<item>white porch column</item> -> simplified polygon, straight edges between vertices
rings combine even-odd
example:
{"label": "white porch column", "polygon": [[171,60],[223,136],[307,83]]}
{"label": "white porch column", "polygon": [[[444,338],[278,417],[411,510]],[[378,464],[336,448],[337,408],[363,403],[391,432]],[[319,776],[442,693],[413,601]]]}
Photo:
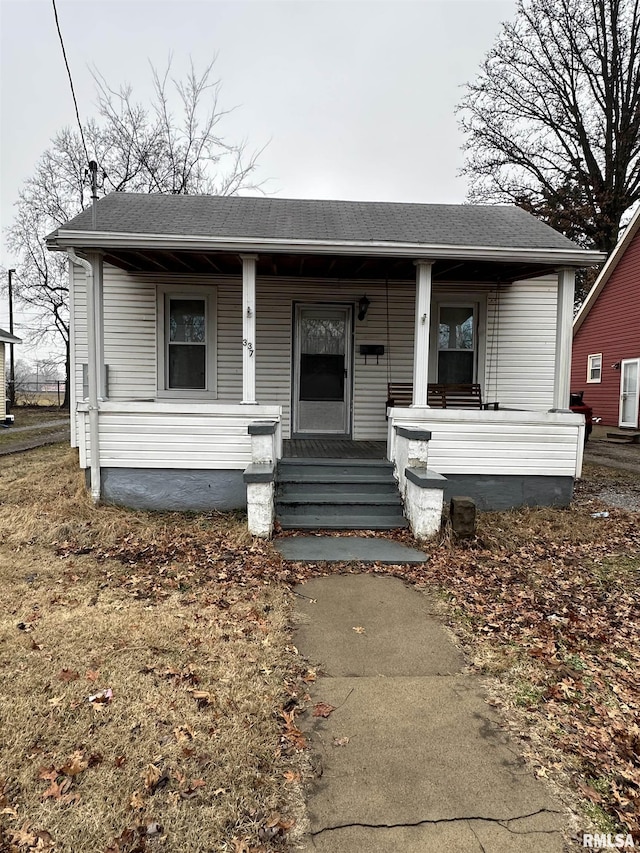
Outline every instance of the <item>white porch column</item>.
{"label": "white porch column", "polygon": [[575,269],[567,267],[558,270],[557,314],[556,323],[555,367],[553,405],[554,410],[568,410],[570,399],[570,384],[572,341],[572,331],[575,279]]}
{"label": "white porch column", "polygon": [[87,257],[92,266],[93,276],[94,302],[95,350],[96,362],[95,367],[98,399],[104,401],[107,397],[105,359],[104,354],[104,298],[103,275],[103,259],[104,253],[100,251],[91,251],[87,253]]}
{"label": "white porch column", "polygon": [[[90,462],[91,494],[94,502],[99,503],[101,496],[101,477],[99,435],[99,408],[98,395],[102,366],[99,360],[96,333],[99,312],[96,298],[94,276],[94,264],[87,259],[78,257],[73,248],[67,248],[67,254],[73,263],[83,267],[86,274],[87,349],[88,406],[90,441]],[[100,276],[102,269],[102,260],[100,255]],[[97,260],[93,252],[93,261]]]}
{"label": "white porch column", "polygon": [[433,261],[427,261],[419,260],[414,262],[416,266],[416,290],[413,377],[413,397],[412,406],[427,407],[428,368],[429,362],[430,315],[431,303],[431,276]]}
{"label": "white porch column", "polygon": [[256,269],[257,255],[241,255],[242,263],[243,298],[243,389],[242,404],[256,404],[255,382],[256,346],[255,340],[256,322]]}

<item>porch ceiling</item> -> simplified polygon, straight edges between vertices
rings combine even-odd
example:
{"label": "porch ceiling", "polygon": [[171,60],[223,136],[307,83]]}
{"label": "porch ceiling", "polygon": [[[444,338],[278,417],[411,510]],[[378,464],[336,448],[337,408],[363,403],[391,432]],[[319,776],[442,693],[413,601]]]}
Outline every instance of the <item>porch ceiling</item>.
{"label": "porch ceiling", "polygon": [[[416,275],[413,258],[368,257],[361,255],[340,255],[277,253],[262,253],[258,256],[257,273],[259,277],[304,277],[313,278],[379,280],[384,279],[414,281]],[[129,272],[187,273],[241,276],[242,268],[239,253],[225,252],[143,249],[109,249],[104,257],[106,262]],[[454,282],[476,282],[480,283],[505,282],[544,275],[555,270],[553,265],[538,263],[486,261],[453,258],[437,260],[432,268],[433,283]]]}

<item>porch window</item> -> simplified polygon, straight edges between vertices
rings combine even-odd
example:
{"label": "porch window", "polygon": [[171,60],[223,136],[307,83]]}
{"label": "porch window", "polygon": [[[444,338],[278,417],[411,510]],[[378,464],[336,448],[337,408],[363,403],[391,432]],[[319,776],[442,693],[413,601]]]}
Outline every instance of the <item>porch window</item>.
{"label": "porch window", "polygon": [[161,395],[185,397],[214,396],[216,383],[215,340],[215,289],[209,288],[186,291],[158,288],[159,343],[158,362],[158,390]]}
{"label": "porch window", "polygon": [[587,360],[587,377],[586,381],[589,383],[600,383],[602,375],[602,354],[589,354]]}
{"label": "porch window", "polygon": [[474,305],[452,305],[440,304],[439,308],[438,325],[438,353],[437,382],[445,384],[466,384],[475,382],[476,356],[476,311]]}

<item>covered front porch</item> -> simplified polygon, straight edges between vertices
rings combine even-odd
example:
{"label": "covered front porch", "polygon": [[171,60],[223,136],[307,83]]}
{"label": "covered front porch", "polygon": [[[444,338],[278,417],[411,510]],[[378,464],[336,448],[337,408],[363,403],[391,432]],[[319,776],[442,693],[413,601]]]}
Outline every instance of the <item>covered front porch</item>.
{"label": "covered front porch", "polygon": [[[247,504],[246,485],[266,485],[264,464],[276,470],[282,459],[352,460],[393,466],[403,497],[404,467],[424,468],[468,491],[476,484],[485,506],[492,506],[489,496],[507,493],[517,502],[566,502],[581,463],[581,420],[568,411],[574,269],[596,258],[521,211],[511,209],[281,200],[128,198],[114,195],[99,201],[95,222],[86,214],[49,236],[50,248],[67,251],[72,264],[73,440],[90,477],[93,498],[168,509],[230,508]],[[491,410],[430,407],[429,387],[454,383],[475,386],[477,399],[496,404]],[[503,489],[509,483],[562,483],[561,490]],[[429,434],[428,447],[411,444],[404,461],[407,432]],[[410,389],[408,398],[388,404],[391,387]],[[171,212],[179,213],[184,233],[175,233]]]}

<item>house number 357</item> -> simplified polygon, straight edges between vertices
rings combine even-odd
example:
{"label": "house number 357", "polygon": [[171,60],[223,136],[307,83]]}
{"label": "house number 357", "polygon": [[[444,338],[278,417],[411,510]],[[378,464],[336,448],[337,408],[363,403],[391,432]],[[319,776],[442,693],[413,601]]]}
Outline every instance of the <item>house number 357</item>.
{"label": "house number 357", "polygon": [[247,347],[250,357],[252,357],[254,353],[254,350],[252,342],[248,341],[247,339],[243,339],[243,346]]}

